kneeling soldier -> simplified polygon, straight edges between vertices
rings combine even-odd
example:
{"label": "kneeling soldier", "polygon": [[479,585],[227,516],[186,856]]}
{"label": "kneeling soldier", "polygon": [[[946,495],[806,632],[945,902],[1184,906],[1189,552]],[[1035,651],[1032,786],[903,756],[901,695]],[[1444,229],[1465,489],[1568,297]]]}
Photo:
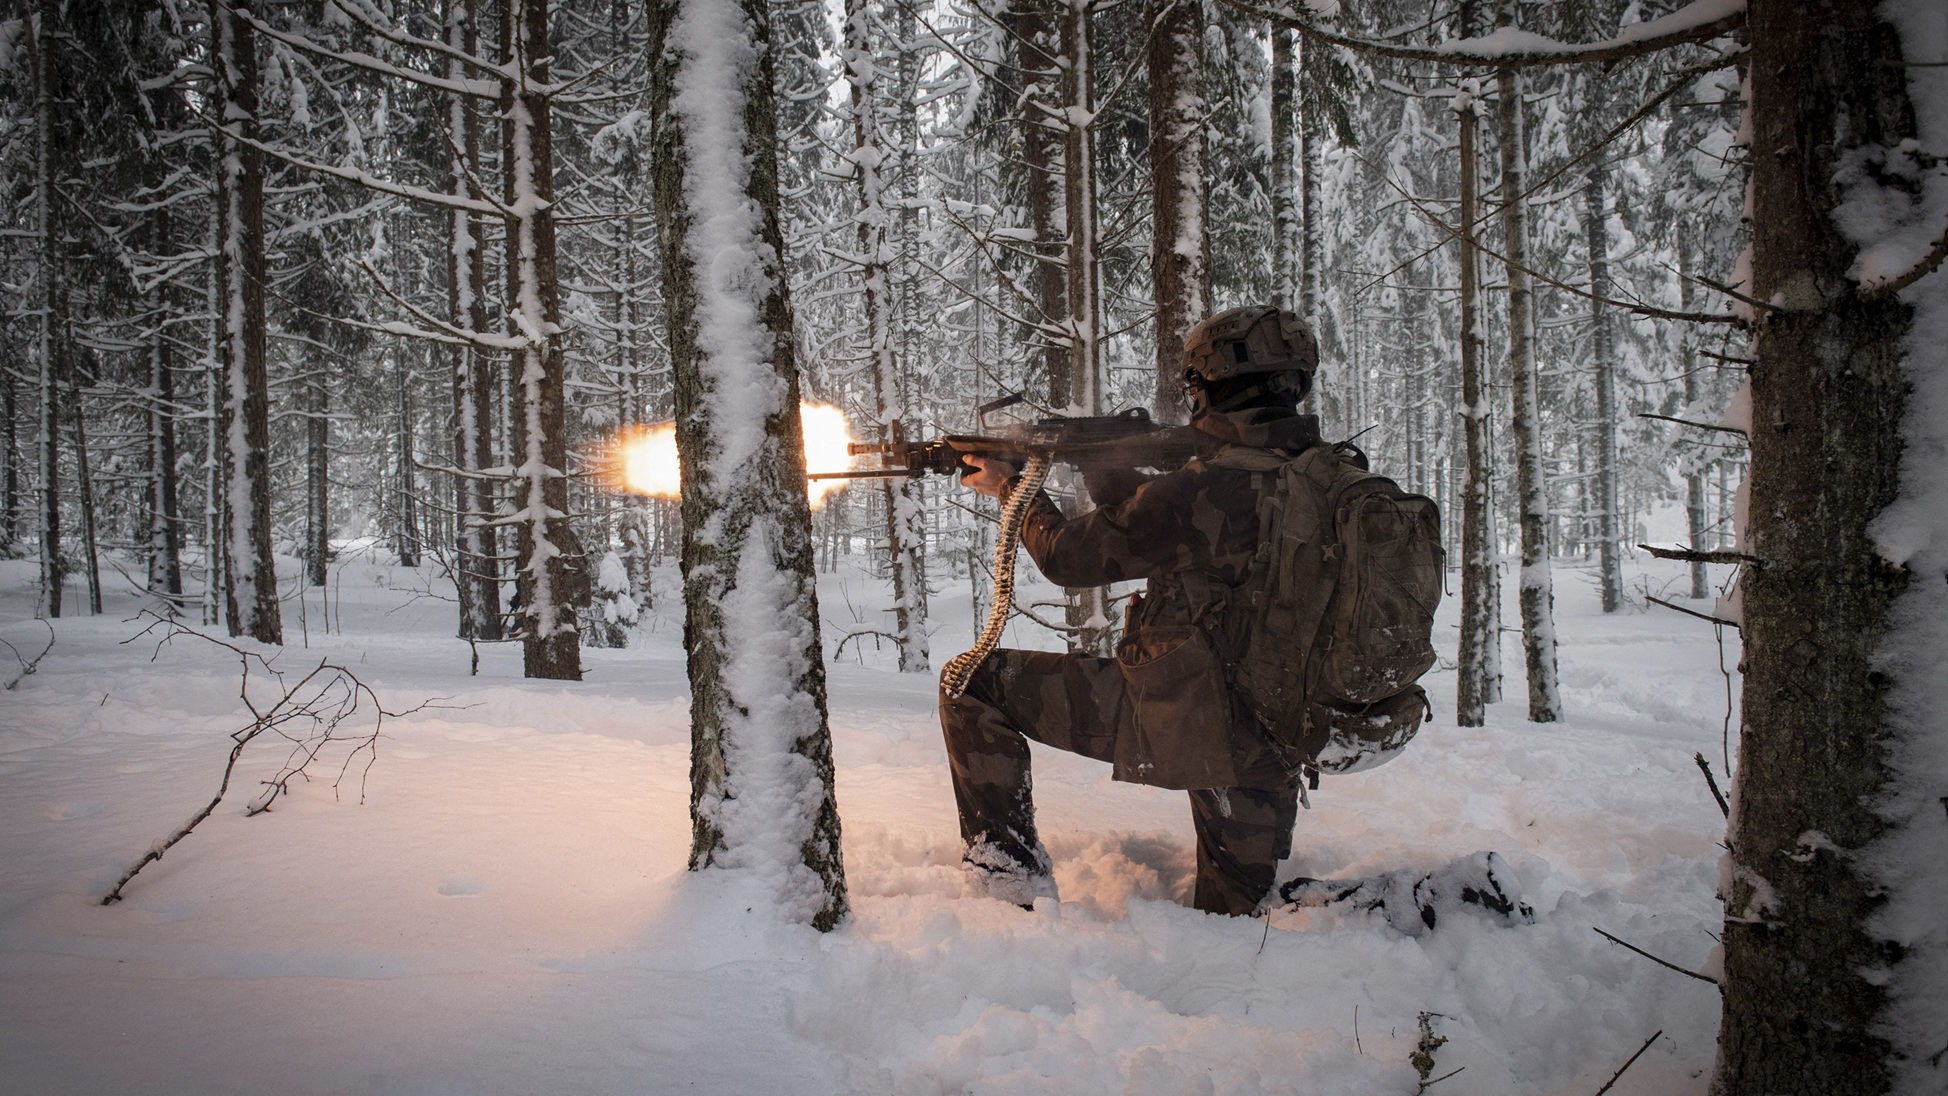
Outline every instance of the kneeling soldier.
{"label": "kneeling soldier", "polygon": [[[1277,863],[1289,855],[1299,787],[1256,720],[1237,702],[1225,668],[1227,644],[1238,642],[1230,603],[1258,546],[1260,489],[1252,472],[1196,460],[1162,476],[1090,476],[1087,486],[1098,508],[1070,519],[1044,496],[1033,500],[1021,541],[1045,576],[1064,587],[1088,587],[1144,578],[1148,588],[1133,601],[1117,658],[1009,649],[996,650],[976,669],[961,697],[941,696],[941,713],[968,867],[991,896],[1031,907],[1036,896],[1055,896],[1049,858],[1037,835],[1031,795],[1028,739],[1113,764],[1115,780],[1188,791],[1197,840],[1194,906],[1209,913],[1251,914],[1271,888]],[[1318,363],[1315,342],[1305,324],[1290,313],[1261,305],[1222,312],[1198,324],[1187,338],[1185,384],[1207,460],[1231,445],[1297,453],[1320,443],[1316,417],[1296,412]],[[963,483],[990,497],[1005,497],[1017,469],[1002,461],[970,456]]]}

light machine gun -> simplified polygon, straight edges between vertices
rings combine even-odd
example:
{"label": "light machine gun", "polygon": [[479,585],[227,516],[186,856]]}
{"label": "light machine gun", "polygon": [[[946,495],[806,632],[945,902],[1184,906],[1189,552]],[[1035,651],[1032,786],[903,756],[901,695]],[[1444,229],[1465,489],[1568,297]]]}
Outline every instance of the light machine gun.
{"label": "light machine gun", "polygon": [[1197,453],[1196,433],[1189,428],[1156,424],[1140,406],[1107,416],[1047,417],[1032,421],[989,426],[987,419],[990,413],[1025,401],[1017,394],[977,408],[982,434],[949,434],[922,441],[908,440],[899,422],[892,423],[890,440],[879,443],[850,443],[847,450],[854,457],[877,457],[879,467],[837,472],[811,473],[809,479],[887,478],[962,474],[973,470],[962,459],[974,455],[1002,460],[1022,468],[1038,461],[1069,464],[1084,473],[1152,468],[1170,470],[1180,466]]}
{"label": "light machine gun", "polygon": [[1197,433],[1188,427],[1170,427],[1155,423],[1142,407],[1107,416],[1053,417],[990,428],[988,414],[1025,401],[1017,394],[977,408],[983,435],[946,435],[927,441],[909,442],[896,421],[888,443],[851,443],[851,455],[878,457],[880,468],[814,475],[810,478],[912,477],[972,471],[962,460],[968,456],[996,458],[1023,468],[1023,472],[1002,503],[992,571],[994,586],[987,619],[974,646],[949,660],[942,670],[942,686],[951,697],[962,695],[973,672],[998,645],[1011,611],[1015,561],[1026,516],[1055,462],[1070,464],[1085,474],[1096,471],[1172,470],[1198,454]]}

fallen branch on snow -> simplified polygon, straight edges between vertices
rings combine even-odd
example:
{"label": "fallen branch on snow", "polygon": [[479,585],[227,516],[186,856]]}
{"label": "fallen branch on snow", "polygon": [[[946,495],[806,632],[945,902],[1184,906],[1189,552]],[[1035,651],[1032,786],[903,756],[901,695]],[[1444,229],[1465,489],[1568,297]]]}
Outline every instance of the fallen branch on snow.
{"label": "fallen branch on snow", "polygon": [[1650,1037],[1643,1044],[1616,1072],[1596,1093],[1595,1096],[1602,1096],[1610,1090],[1621,1076],[1663,1033],[1661,1028]]}
{"label": "fallen branch on snow", "polygon": [[22,657],[16,647],[4,640],[0,640],[0,645],[5,645],[21,664],[21,672],[6,681],[3,691],[10,691],[22,680],[36,672],[38,665],[51,650],[55,643],[55,633],[51,624],[44,619],[40,622],[48,628],[49,633],[47,643],[41,651],[30,660]]}
{"label": "fallen branch on snow", "polygon": [[[376,758],[376,747],[384,721],[431,707],[433,700],[397,712],[382,707],[375,692],[347,668],[324,660],[292,684],[264,656],[144,610],[154,620],[126,644],[161,630],[156,652],[179,636],[195,637],[233,652],[241,663],[240,697],[252,716],[251,722],[230,735],[233,742],[215,796],[178,828],[156,842],[124,872],[99,903],[106,906],[121,900],[124,887],[142,870],[194,830],[224,799],[236,766],[246,746],[268,731],[290,743],[292,748],[276,775],[263,783],[264,789],[246,808],[246,817],[266,812],[294,778],[310,779],[309,766],[333,743],[352,744],[331,784],[335,795],[361,754],[365,760],[359,770],[361,804],[364,799],[364,780]],[[251,697],[252,666],[271,679],[275,698],[266,706]],[[362,724],[369,706],[370,731],[350,735],[338,733],[351,722]]]}

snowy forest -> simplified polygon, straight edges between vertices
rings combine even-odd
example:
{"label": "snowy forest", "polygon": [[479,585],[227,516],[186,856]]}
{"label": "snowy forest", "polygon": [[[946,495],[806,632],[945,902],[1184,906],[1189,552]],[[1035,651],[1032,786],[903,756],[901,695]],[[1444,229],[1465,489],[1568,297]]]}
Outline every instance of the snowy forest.
{"label": "snowy forest", "polygon": [[[326,1092],[1935,1093],[1948,1071],[1948,281],[1948,12],[1935,0],[737,0],[733,0],[0,0],[0,833],[0,1092],[246,1092]],[[1403,929],[1377,914],[1278,909],[1230,920],[1183,908],[1190,851],[1181,798],[1037,751],[1037,791],[1063,897],[1023,912],[961,890],[934,675],[977,638],[996,592],[996,505],[943,476],[842,479],[855,449],[984,430],[980,409],[1019,395],[1018,414],[1186,416],[1184,336],[1215,310],[1277,304],[1311,325],[1321,362],[1303,409],[1441,512],[1447,567],[1430,724],[1398,762],[1310,790],[1286,877],[1422,871],[1490,848],[1514,866],[1528,920]],[[1022,568],[1007,645],[1113,655],[1131,585],[1062,590]],[[1050,492],[1085,506],[1080,479],[1056,469]]]}

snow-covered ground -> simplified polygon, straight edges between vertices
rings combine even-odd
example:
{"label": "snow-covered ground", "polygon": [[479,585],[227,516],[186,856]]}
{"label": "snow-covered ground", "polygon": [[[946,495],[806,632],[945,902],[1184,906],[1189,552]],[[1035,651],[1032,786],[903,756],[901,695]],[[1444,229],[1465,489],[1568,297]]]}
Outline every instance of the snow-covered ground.
{"label": "snow-covered ground", "polygon": [[[1232,920],[1188,910],[1190,818],[1182,794],[1110,783],[1105,765],[1037,749],[1037,799],[1063,900],[1031,912],[964,893],[931,677],[894,672],[891,647],[831,663],[831,705],[853,918],[829,936],[767,920],[725,873],[688,874],[686,691],[673,575],[634,648],[587,652],[585,683],[523,681],[516,647],[483,647],[479,676],[425,575],[355,559],[303,608],[288,599],[282,669],[303,673],[324,657],[345,664],[397,709],[449,697],[388,727],[366,782],[296,784],[270,813],[246,818],[242,807],[285,757],[269,740],[251,746],[225,805],[105,908],[97,900],[133,858],[209,800],[242,713],[235,656],[195,639],[130,643],[138,600],[115,595],[105,616],[63,618],[40,670],[0,696],[0,1093],[13,1094],[1132,1093],[1415,1093],[1419,1014],[1445,1042],[1432,1052],[1439,1096],[1593,1093],[1656,1030],[1664,1033],[1610,1091],[1665,1096],[1703,1092],[1716,1034],[1717,991],[1603,940],[1599,928],[1693,970],[1711,962],[1722,819],[1691,757],[1701,750],[1718,770],[1727,690],[1711,625],[1659,608],[1602,618],[1587,574],[1558,571],[1565,725],[1525,724],[1518,643],[1505,643],[1508,695],[1483,730],[1452,725],[1452,671],[1429,677],[1439,718],[1402,759],[1371,773],[1327,780],[1300,818],[1289,875],[1362,875],[1497,850],[1513,864],[1536,915],[1531,925],[1455,916],[1420,938],[1401,935],[1376,914],[1327,909]],[[877,626],[887,592],[852,568],[821,579],[827,653],[848,630]],[[31,615],[32,564],[0,562],[0,636],[31,657],[48,633]],[[952,582],[934,598],[937,660],[967,645],[972,630],[966,585]],[[1676,600],[1678,565],[1645,565],[1631,579]],[[19,670],[0,648],[0,683]],[[1453,644],[1451,598],[1439,634]]]}

